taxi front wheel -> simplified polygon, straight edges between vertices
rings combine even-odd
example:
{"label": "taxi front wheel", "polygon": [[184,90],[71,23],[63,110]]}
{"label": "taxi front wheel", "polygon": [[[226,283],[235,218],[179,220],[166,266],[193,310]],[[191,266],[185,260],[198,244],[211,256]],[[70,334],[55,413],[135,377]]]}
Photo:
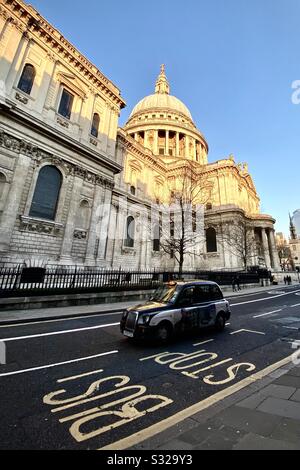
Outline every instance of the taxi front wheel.
{"label": "taxi front wheel", "polygon": [[225,327],[226,322],[224,313],[219,313],[216,319],[215,323],[215,327],[217,331],[223,331]]}

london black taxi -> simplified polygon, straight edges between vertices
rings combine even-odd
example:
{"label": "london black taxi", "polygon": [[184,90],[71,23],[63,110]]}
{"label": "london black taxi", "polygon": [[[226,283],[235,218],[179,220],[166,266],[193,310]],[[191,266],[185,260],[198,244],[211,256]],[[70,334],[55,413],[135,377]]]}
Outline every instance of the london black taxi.
{"label": "london black taxi", "polygon": [[174,334],[189,330],[193,330],[205,327],[214,326],[219,332],[224,329],[226,321],[230,318],[231,312],[229,302],[224,298],[220,288],[217,283],[206,281],[192,281],[188,282],[173,282],[160,286],[148,302],[130,308],[124,311],[120,324],[121,333],[125,336],[135,339],[153,339],[160,342],[167,342]]}

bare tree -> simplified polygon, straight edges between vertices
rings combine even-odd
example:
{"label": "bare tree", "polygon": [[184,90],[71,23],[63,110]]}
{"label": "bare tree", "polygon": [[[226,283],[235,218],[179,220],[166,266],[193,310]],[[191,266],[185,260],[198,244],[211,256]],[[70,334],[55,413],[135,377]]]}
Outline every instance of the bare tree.
{"label": "bare tree", "polygon": [[232,221],[229,230],[224,233],[222,237],[222,242],[224,246],[224,249],[235,255],[239,258],[242,263],[245,270],[247,269],[253,259],[259,254],[255,238],[253,227],[247,219],[240,218],[240,219],[236,221]]}
{"label": "bare tree", "polygon": [[[195,248],[200,244],[203,239],[204,233],[204,205],[210,200],[213,187],[212,182],[208,180],[207,173],[204,166],[200,167],[189,161],[185,161],[179,169],[178,166],[169,180],[168,189],[170,196],[170,204],[164,207],[161,213],[161,219],[157,218],[155,223],[156,229],[156,233],[154,233],[154,239],[159,238],[159,245],[163,252],[175,258],[178,264],[180,277],[182,274],[184,261],[187,255],[196,255]],[[162,218],[166,222],[162,224]]]}

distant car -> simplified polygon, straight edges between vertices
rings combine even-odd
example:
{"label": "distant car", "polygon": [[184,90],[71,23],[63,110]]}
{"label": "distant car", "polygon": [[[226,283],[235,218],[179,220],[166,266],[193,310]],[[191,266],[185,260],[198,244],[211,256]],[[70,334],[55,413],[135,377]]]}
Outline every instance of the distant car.
{"label": "distant car", "polygon": [[223,296],[221,289],[216,283],[207,281],[193,281],[189,282],[173,282],[165,284],[159,287],[149,301],[126,310],[123,314],[120,324],[121,333],[125,336],[136,339],[153,339],[160,342],[166,342],[176,333],[212,326],[221,331],[224,329],[226,321],[230,318],[231,312],[229,303]]}

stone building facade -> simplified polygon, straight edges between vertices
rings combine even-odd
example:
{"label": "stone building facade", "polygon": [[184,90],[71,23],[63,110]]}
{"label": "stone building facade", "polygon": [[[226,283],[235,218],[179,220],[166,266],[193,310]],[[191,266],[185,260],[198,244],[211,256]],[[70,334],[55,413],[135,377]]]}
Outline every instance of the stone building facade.
{"label": "stone building facade", "polygon": [[[233,156],[212,163],[208,162],[208,145],[204,136],[197,128],[187,107],[177,98],[170,94],[170,88],[163,65],[156,83],[154,93],[140,101],[134,108],[124,128],[118,128],[118,118],[125,103],[118,88],[109,80],[32,7],[20,0],[4,0],[0,6],[0,261],[13,263],[97,266],[106,268],[169,269],[176,267],[175,258],[166,253],[153,240],[148,221],[154,204],[168,206],[182,173],[189,163],[209,184],[210,192],[204,206],[203,241],[185,261],[185,269],[242,268],[241,256],[226,247],[224,239],[229,237],[236,221],[243,221],[252,234],[253,244],[250,264],[264,266],[277,270],[279,266],[274,234],[274,218],[259,213],[259,198],[246,164],[237,164]],[[170,220],[162,215],[161,226],[167,231]],[[132,232],[128,238],[129,224]]]}

